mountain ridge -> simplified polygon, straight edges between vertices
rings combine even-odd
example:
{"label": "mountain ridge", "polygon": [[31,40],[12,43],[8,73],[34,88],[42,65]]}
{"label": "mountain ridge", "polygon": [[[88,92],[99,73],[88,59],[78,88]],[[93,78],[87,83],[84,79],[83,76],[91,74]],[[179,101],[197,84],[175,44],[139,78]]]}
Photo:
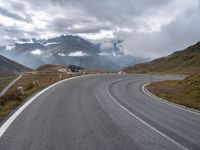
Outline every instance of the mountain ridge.
{"label": "mountain ridge", "polygon": [[19,75],[21,72],[30,71],[32,70],[30,69],[29,68],[22,65],[16,62],[5,57],[1,55],[0,56],[0,77],[13,76]]}
{"label": "mountain ridge", "polygon": [[197,43],[183,50],[179,51],[177,51],[168,56],[159,58],[146,63],[140,64],[136,64],[136,65],[125,68],[124,71],[130,73],[150,73],[154,72],[159,73],[169,73],[188,74],[192,74],[192,73],[200,71],[200,42],[197,42]]}
{"label": "mountain ridge", "polygon": [[107,42],[111,45],[108,47],[103,47],[101,43],[92,43],[82,38],[77,36],[67,35],[63,35],[54,38],[46,39],[22,39],[15,43],[11,45],[0,47],[0,54],[8,58],[16,61],[29,67],[34,69],[44,64],[51,64],[68,65],[68,64],[85,67],[86,68],[90,68],[108,70],[119,70],[126,66],[146,61],[146,59],[125,55],[123,52],[122,46],[119,44],[123,41],[117,40]]}

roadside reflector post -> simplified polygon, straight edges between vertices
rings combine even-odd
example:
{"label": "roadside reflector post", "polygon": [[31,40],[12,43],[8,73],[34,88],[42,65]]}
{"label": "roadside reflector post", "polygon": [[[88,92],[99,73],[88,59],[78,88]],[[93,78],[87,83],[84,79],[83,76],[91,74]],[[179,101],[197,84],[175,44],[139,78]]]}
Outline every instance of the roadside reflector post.
{"label": "roadside reflector post", "polygon": [[24,90],[22,86],[18,87],[17,88],[17,94],[20,95],[24,95]]}

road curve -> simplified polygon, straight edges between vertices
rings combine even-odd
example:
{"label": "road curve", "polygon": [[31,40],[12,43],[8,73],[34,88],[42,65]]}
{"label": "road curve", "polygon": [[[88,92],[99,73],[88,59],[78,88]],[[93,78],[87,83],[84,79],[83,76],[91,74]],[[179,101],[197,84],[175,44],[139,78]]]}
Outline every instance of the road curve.
{"label": "road curve", "polygon": [[[27,107],[22,112],[12,123],[0,138],[0,149],[3,150],[147,150],[167,150],[191,149],[200,150],[200,115],[189,112],[155,100],[145,94],[142,90],[142,85],[150,81],[151,77],[148,75],[94,75],[68,80],[60,83],[40,95]],[[178,77],[166,76],[153,76],[153,80],[158,80],[175,79]]]}

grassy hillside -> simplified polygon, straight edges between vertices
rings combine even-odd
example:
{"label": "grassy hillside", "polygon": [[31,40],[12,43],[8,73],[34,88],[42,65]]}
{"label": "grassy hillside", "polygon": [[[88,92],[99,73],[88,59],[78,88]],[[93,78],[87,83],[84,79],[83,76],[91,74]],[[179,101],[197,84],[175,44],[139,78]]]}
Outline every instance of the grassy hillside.
{"label": "grassy hillside", "polygon": [[36,69],[36,71],[45,72],[59,72],[59,69],[63,69],[67,67],[66,66],[60,65],[46,64],[44,65],[42,65]]}
{"label": "grassy hillside", "polygon": [[15,76],[21,73],[22,72],[30,71],[32,70],[16,62],[5,57],[1,55],[0,56],[0,77]]}
{"label": "grassy hillside", "polygon": [[158,96],[171,101],[182,105],[200,110],[200,72],[197,73],[189,76],[187,78],[181,81],[163,81],[151,83],[147,88],[150,92]]}
{"label": "grassy hillside", "polygon": [[12,76],[10,77],[0,78],[0,92],[11,82],[16,78],[16,76]]}
{"label": "grassy hillside", "polygon": [[199,42],[194,45],[189,47],[184,50],[175,52],[169,56],[160,58],[146,63],[140,64],[130,67],[124,69],[125,72],[130,73],[144,73],[175,74],[184,74],[189,75],[187,78],[181,81],[161,81],[152,83],[148,85],[147,89],[152,93],[160,97],[179,104],[189,107],[197,109],[200,109],[200,42]]}
{"label": "grassy hillside", "polygon": [[129,67],[124,69],[125,72],[130,73],[168,73],[187,74],[192,74],[199,71],[200,69],[200,42],[199,42],[194,45],[189,47],[184,50],[180,51],[178,51],[166,57],[164,57],[154,60],[153,61],[141,64],[138,64],[134,66]]}

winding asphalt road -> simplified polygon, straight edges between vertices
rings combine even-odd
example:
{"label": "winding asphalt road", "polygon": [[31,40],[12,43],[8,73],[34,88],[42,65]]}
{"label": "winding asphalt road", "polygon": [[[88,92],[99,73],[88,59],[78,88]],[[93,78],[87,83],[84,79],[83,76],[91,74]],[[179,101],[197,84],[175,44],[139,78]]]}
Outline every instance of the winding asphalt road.
{"label": "winding asphalt road", "polygon": [[[165,149],[170,150],[189,149],[200,150],[200,115],[171,106],[151,98],[142,91],[142,85],[150,81],[151,77],[148,75],[95,75],[93,76],[87,76],[68,80],[58,84],[37,97],[12,123],[3,134],[0,138],[0,150],[147,150],[160,150]],[[177,79],[176,77],[166,76],[153,76],[153,80]]]}

